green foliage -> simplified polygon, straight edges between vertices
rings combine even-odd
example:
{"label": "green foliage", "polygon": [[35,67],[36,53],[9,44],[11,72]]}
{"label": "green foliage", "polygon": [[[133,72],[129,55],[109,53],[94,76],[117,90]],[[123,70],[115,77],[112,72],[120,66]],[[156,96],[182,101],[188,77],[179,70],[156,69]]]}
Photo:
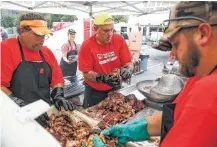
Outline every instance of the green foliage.
{"label": "green foliage", "polygon": [[113,16],[114,21],[119,22],[126,22],[127,23],[128,21],[128,17],[126,16],[120,15],[117,15]]}
{"label": "green foliage", "polygon": [[[24,12],[19,11],[18,10],[16,15],[16,13],[12,14],[6,12],[11,11],[9,10],[1,10],[1,25],[5,28],[11,27],[15,27],[17,24],[20,14]],[[48,23],[48,27],[51,28],[54,21],[55,22],[73,22],[79,19],[74,15],[67,15],[51,14],[43,14],[46,19]]]}
{"label": "green foliage", "polygon": [[12,16],[4,16],[6,17],[2,17],[1,21],[1,25],[5,28],[12,27],[15,25],[15,18]]}

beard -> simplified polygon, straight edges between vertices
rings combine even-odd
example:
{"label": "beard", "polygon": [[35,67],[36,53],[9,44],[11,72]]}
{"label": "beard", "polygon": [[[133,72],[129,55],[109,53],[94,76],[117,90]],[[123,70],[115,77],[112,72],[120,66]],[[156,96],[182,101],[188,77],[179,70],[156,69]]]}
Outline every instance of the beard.
{"label": "beard", "polygon": [[42,49],[42,45],[33,45],[32,48],[32,50],[36,51],[40,51]]}
{"label": "beard", "polygon": [[183,62],[181,63],[180,64],[179,72],[184,76],[187,77],[191,77],[195,76],[195,70],[199,63],[199,54],[197,45],[195,44],[193,40],[189,41],[192,43],[188,43],[188,49],[187,49],[188,51],[184,58],[183,57]]}

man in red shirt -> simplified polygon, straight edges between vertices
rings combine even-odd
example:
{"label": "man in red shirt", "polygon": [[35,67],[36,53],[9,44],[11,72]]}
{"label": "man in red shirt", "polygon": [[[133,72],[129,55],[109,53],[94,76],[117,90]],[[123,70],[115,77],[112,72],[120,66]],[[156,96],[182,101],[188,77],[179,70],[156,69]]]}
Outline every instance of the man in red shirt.
{"label": "man in red shirt", "polygon": [[105,99],[107,96],[108,92],[117,88],[120,87],[120,79],[113,79],[110,74],[116,69],[121,69],[121,76],[123,80],[127,80],[127,79],[131,78],[132,73],[133,69],[132,58],[130,51],[127,46],[124,39],[118,34],[113,34],[113,21],[112,16],[105,12],[103,12],[96,15],[94,21],[94,28],[97,33],[85,41],[83,43],[79,51],[78,60],[79,66],[79,70],[83,72],[84,77],[85,81],[84,108],[86,108],[94,105]]}
{"label": "man in red shirt", "polygon": [[[187,1],[185,2],[179,2],[171,11],[170,19],[165,21],[170,23],[164,32],[164,39],[171,43],[173,52],[180,64],[180,73],[189,78],[184,88],[173,103],[164,105],[163,109],[163,113],[158,113],[146,119],[143,118],[130,123],[116,125],[106,130],[102,131],[102,135],[110,135],[118,138],[119,146],[121,146],[129,141],[140,141],[149,139],[152,136],[157,136],[161,135],[161,140],[160,147],[217,147],[217,41],[217,2],[192,1],[192,2]],[[93,140],[95,147],[103,146],[102,143],[96,135]]]}
{"label": "man in red shirt", "polygon": [[[31,13],[27,13],[20,16],[17,31],[19,35],[18,38],[11,38],[1,42],[1,90],[7,94],[10,98],[20,106],[23,106],[38,100],[41,99],[52,105],[53,103],[59,110],[62,105],[65,110],[72,110],[72,103],[63,97],[63,85],[64,81],[63,78],[62,73],[53,54],[50,49],[43,46],[45,36],[52,33],[47,27],[47,23],[44,17],[39,14]],[[36,120],[44,126],[46,126],[47,115],[45,113]],[[50,87],[54,88],[53,89],[50,95]],[[50,97],[52,98],[52,102],[50,101]]]}

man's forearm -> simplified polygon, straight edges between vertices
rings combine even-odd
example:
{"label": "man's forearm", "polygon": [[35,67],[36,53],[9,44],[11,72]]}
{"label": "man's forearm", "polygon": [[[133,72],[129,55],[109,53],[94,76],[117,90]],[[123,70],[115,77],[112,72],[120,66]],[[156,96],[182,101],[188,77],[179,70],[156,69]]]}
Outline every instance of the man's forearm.
{"label": "man's forearm", "polygon": [[96,82],[96,77],[98,73],[97,73],[93,71],[88,71],[90,72],[83,72],[84,79],[94,82]]}
{"label": "man's forearm", "polygon": [[147,118],[147,125],[148,123],[147,127],[147,130],[150,136],[160,136],[161,132],[162,118],[162,112],[158,112],[160,113],[157,113]]}
{"label": "man's forearm", "polygon": [[122,66],[123,67],[128,68],[132,70],[133,72],[134,69],[133,62],[129,62]]}
{"label": "man's forearm", "polygon": [[51,87],[54,88],[59,87],[64,88],[64,83],[61,83],[57,84]]}
{"label": "man's forearm", "polygon": [[13,93],[6,87],[4,86],[1,86],[1,89],[5,94],[10,95]]}

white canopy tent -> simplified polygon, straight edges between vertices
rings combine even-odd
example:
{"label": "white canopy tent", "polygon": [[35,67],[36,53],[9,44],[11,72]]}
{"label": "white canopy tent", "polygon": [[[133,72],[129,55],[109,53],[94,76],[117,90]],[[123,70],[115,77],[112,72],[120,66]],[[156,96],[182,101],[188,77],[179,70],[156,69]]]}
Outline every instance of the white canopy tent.
{"label": "white canopy tent", "polygon": [[[138,23],[143,25],[149,22],[153,21],[157,24],[163,17],[155,17],[154,13],[167,13],[168,15],[168,10],[178,2],[172,1],[171,2],[165,1],[14,1],[4,1],[0,2],[0,9],[4,9],[35,12],[42,13],[62,14],[69,15],[77,15],[78,21],[74,24],[68,28],[78,28],[76,30],[83,29],[84,25],[81,25],[84,18],[91,18],[97,13],[103,11],[109,12],[112,15],[125,15],[129,16],[128,24],[131,25]],[[63,44],[67,38],[66,34],[68,27],[58,32],[54,32],[54,35],[48,39],[45,43],[47,45],[53,50],[60,49]],[[77,33],[76,41],[80,44],[83,40],[83,33]],[[58,37],[60,36],[66,36],[64,37]],[[91,30],[90,35],[91,37]]]}
{"label": "white canopy tent", "polygon": [[113,15],[134,15],[139,16],[153,13],[161,11],[165,11],[168,10],[178,2],[171,1],[173,2],[163,1],[110,1],[2,1],[1,4],[1,9],[8,9],[13,10],[28,11],[44,13],[64,14],[69,15],[76,15],[83,18],[87,18],[99,12],[104,11],[108,12]]}

